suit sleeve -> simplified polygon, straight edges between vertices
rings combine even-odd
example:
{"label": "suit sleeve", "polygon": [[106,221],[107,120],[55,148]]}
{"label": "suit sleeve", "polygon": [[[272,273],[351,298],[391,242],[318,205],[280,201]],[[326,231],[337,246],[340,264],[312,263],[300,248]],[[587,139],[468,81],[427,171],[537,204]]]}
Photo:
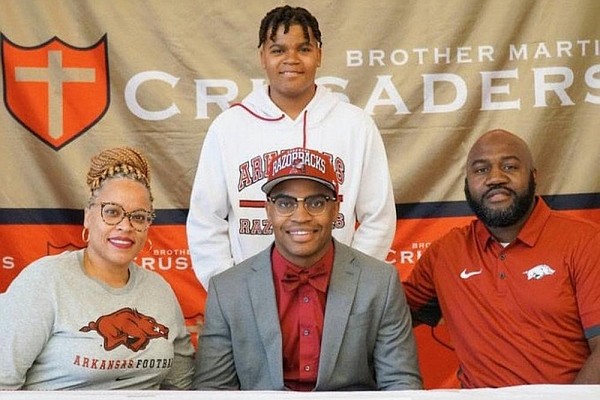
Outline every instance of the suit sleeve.
{"label": "suit sleeve", "polygon": [[414,339],[410,314],[397,272],[394,270],[390,277],[386,295],[385,308],[378,334],[374,355],[374,361],[377,383],[380,390],[413,390],[422,388],[422,383],[418,365],[416,345]]}
{"label": "suit sleeve", "polygon": [[240,385],[235,366],[234,361],[231,330],[223,311],[219,297],[218,283],[213,282],[209,287],[205,315],[205,323],[198,347],[198,354],[196,358],[196,369],[193,386],[197,390],[240,390]]}
{"label": "suit sleeve", "polygon": [[191,259],[194,271],[199,280],[205,288],[208,288],[210,278],[233,265],[228,228],[229,200],[225,173],[226,169],[223,165],[222,153],[218,140],[219,131],[216,125],[217,119],[209,130],[203,144],[191,194],[189,211],[186,224],[186,230]]}
{"label": "suit sleeve", "polygon": [[356,205],[356,216],[359,226],[353,236],[352,247],[381,260],[385,260],[389,252],[396,230],[396,215],[392,183],[385,149],[381,135],[373,120],[367,116],[365,123],[365,133],[368,138],[366,142],[363,156],[364,162]]}

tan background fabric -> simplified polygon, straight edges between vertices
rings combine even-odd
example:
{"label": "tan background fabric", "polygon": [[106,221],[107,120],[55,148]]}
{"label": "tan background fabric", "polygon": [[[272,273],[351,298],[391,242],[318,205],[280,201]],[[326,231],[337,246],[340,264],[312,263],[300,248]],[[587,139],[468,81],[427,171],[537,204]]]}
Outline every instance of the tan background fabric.
{"label": "tan background fabric", "polygon": [[[183,222],[202,141],[210,123],[230,102],[239,101],[265,78],[258,59],[258,26],[265,13],[282,1],[129,0],[0,0],[0,30],[5,45],[10,41],[19,57],[3,52],[2,89],[4,103],[0,113],[0,292],[33,259],[82,245],[74,211],[82,209],[89,193],[84,181],[90,157],[102,149],[122,145],[136,146],[147,153],[151,165],[155,205],[163,222],[151,228],[152,249],[144,249],[137,262],[160,273],[174,286],[192,333],[201,322],[205,296],[191,269]],[[600,2],[593,0],[351,0],[313,0],[291,3],[306,7],[318,18],[323,36],[323,61],[317,80],[372,114],[384,137],[398,208],[410,204],[463,202],[463,166],[469,146],[481,133],[493,128],[503,128],[522,136],[530,144],[539,172],[538,192],[545,195],[583,194],[587,207],[572,212],[600,223]],[[105,39],[108,68],[108,103],[96,122],[54,147],[42,140],[43,135],[15,117],[10,66],[23,66],[29,50],[43,51],[51,43],[62,50],[63,67],[74,61],[67,49],[84,51]],[[470,220],[460,213],[439,218],[421,214],[419,218],[398,218],[397,233],[388,261],[397,265],[403,279],[430,242],[452,227]],[[456,363],[451,352],[433,336],[449,339],[441,332],[417,331],[426,388],[455,386]],[[36,108],[60,97],[40,83],[31,86],[33,95],[20,103],[24,119],[44,124],[47,117]],[[90,94],[77,96],[64,92],[65,123],[74,120],[72,108],[102,101]]]}
{"label": "tan background fabric", "polygon": [[[600,4],[596,1],[477,1],[355,1],[300,1],[319,18],[323,35],[324,63],[318,74],[321,80],[359,106],[371,110],[385,138],[398,203],[431,201],[462,200],[462,168],[467,148],[478,135],[491,128],[502,127],[520,134],[531,144],[541,175],[540,193],[547,194],[600,192],[598,174],[600,137],[597,131],[600,113]],[[75,47],[88,47],[107,35],[111,103],[105,117],[78,138],[56,152],[15,121],[5,109],[0,110],[2,187],[11,191],[0,198],[0,207],[80,207],[87,193],[81,173],[91,155],[102,147],[126,144],[138,146],[149,152],[155,173],[156,208],[186,208],[198,154],[207,126],[221,110],[215,103],[208,104],[205,114],[198,85],[209,80],[224,80],[239,91],[233,100],[239,100],[251,90],[252,80],[264,79],[256,51],[258,23],[267,10],[281,2],[250,1],[241,6],[235,1],[61,1],[1,0],[0,31],[10,41],[24,47],[38,46],[55,36]],[[125,102],[125,88],[136,75],[155,70],[177,79],[175,86],[159,80],[145,82],[136,93],[140,106],[154,112],[175,105],[180,112],[165,120],[151,121],[134,114]],[[490,96],[496,104],[510,104],[512,110],[482,110],[482,75],[510,70],[514,77],[493,80],[495,87],[509,91]],[[433,90],[425,91],[425,75],[451,74],[453,79],[464,84],[465,103],[446,113],[439,109],[453,103],[457,96],[456,86],[444,80],[436,83]],[[564,80],[564,72],[572,75],[573,82],[565,89],[563,98],[535,83],[535,75],[547,68],[545,83]],[[511,46],[525,50],[518,59],[511,59]],[[384,105],[393,97],[401,99],[402,105]],[[433,99],[434,109],[427,113],[427,98]],[[536,106],[536,94],[544,100]],[[222,89],[213,89],[210,93],[224,93]]]}

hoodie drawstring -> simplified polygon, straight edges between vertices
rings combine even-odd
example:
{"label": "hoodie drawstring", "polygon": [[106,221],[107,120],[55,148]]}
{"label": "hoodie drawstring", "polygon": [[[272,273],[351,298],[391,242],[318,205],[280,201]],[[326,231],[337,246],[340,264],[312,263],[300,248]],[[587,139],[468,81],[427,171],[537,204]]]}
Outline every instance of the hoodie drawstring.
{"label": "hoodie drawstring", "polygon": [[307,134],[307,110],[304,111],[303,120],[303,148],[306,148]]}
{"label": "hoodie drawstring", "polygon": [[243,104],[241,103],[234,103],[229,107],[232,108],[237,106],[241,107],[249,113],[255,117],[261,120],[268,121],[272,122],[279,121],[285,118],[285,114],[283,114],[279,117],[272,118],[259,115]]}
{"label": "hoodie drawstring", "polygon": [[[241,107],[250,114],[255,117],[261,120],[272,122],[280,121],[285,118],[285,114],[280,115],[282,116],[272,118],[259,115],[243,104],[241,103],[233,103],[229,108],[237,107]],[[305,110],[303,116],[303,140],[302,147],[306,149],[307,137],[307,115],[309,111]]]}

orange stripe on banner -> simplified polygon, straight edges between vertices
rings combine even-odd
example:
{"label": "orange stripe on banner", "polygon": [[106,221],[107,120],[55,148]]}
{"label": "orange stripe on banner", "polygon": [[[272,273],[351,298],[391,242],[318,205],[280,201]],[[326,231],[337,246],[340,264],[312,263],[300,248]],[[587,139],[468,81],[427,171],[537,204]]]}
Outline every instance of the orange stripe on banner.
{"label": "orange stripe on banner", "polygon": [[[152,242],[152,248],[146,246],[135,260],[143,268],[155,271],[165,278],[171,285],[180,303],[195,345],[197,345],[197,336],[202,326],[206,293],[194,274],[189,253],[184,224],[154,225],[150,228],[149,237]],[[0,292],[4,292],[20,271],[33,261],[43,256],[57,254],[66,250],[81,248],[85,245],[81,239],[81,225],[48,224],[0,224],[0,235],[3,239],[0,243]],[[401,219],[397,221],[395,238],[387,261],[396,266],[403,281],[407,278],[419,258],[432,242],[454,227],[461,226],[469,223],[474,217],[450,217],[446,218]],[[422,326],[415,329],[421,369],[423,376],[425,388],[454,388],[459,386],[456,376],[458,364],[444,325],[433,328]],[[572,215],[600,223],[600,209],[559,211]],[[35,240],[23,240],[23,238],[35,238]]]}

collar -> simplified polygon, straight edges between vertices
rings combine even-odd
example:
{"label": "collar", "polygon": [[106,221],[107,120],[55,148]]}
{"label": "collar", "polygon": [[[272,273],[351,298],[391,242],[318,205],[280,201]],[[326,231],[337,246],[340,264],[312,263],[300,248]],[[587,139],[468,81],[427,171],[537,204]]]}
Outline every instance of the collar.
{"label": "collar", "polygon": [[[540,196],[535,196],[535,205],[531,214],[523,226],[515,241],[520,241],[530,247],[533,247],[542,233],[544,227],[551,214],[551,209]],[[489,246],[491,242],[496,241],[487,228],[479,219],[474,222],[474,229],[477,240],[484,247]]]}
{"label": "collar", "polygon": [[273,246],[273,249],[271,257],[273,274],[275,281],[281,284],[287,270],[289,269],[296,272],[299,272],[303,270],[317,268],[325,268],[326,273],[311,279],[312,286],[323,293],[326,293],[329,283],[333,266],[334,256],[334,247],[333,240],[330,244],[326,253],[323,257],[314,264],[308,267],[300,267],[289,261],[279,252],[276,246]]}

